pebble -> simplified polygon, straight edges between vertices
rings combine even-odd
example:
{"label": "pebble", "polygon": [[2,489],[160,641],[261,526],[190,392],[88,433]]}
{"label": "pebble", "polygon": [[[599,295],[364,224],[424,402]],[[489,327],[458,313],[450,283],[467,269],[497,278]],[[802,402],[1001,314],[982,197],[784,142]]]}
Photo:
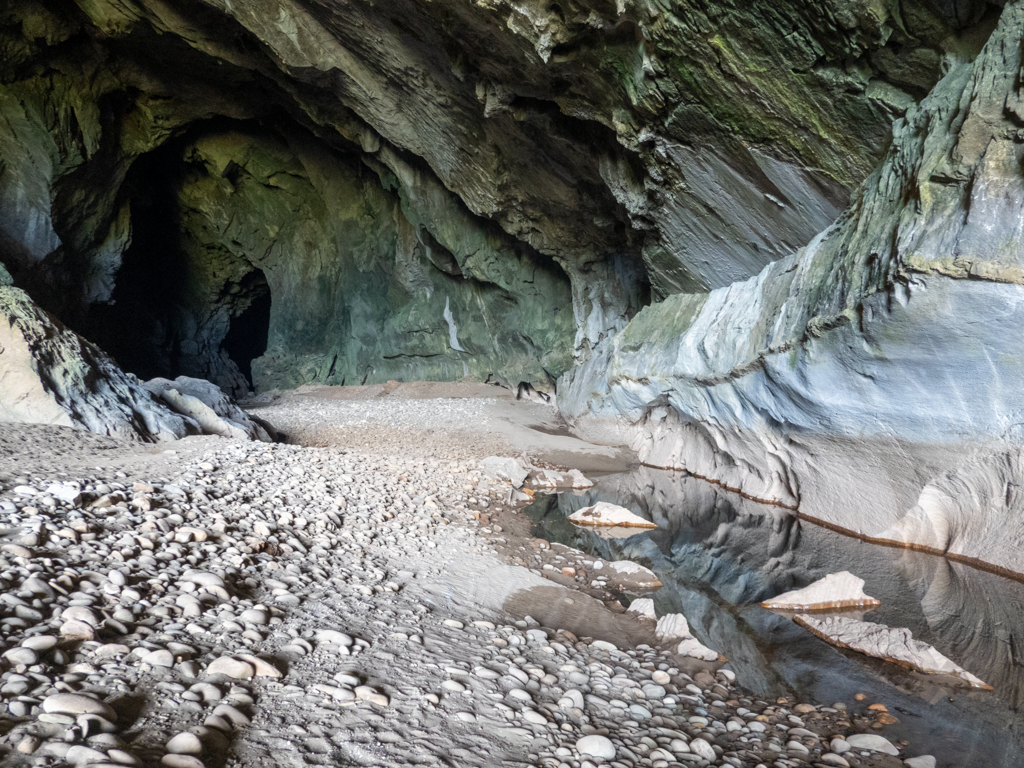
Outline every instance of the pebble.
{"label": "pebble", "polygon": [[205,671],[206,675],[224,675],[236,679],[247,679],[251,678],[255,675],[255,671],[252,665],[244,661],[227,656],[223,656],[215,660],[208,665]]}
{"label": "pebble", "polygon": [[96,714],[110,721],[115,721],[117,717],[113,709],[103,702],[85,695],[69,693],[58,693],[47,697],[42,703],[42,708],[45,713],[74,715],[85,714]]}
{"label": "pebble", "polygon": [[[833,738],[830,752],[808,750],[811,734],[795,714],[812,717],[807,726],[832,728],[841,714],[795,702],[753,701],[734,686],[736,674],[727,669],[681,672],[676,658],[657,649],[583,638],[524,617],[453,618],[469,606],[456,587],[452,601],[435,600],[431,581],[461,557],[481,548],[477,530],[504,544],[497,518],[506,490],[484,486],[471,461],[458,470],[352,451],[225,441],[202,462],[216,468],[199,477],[195,457],[174,484],[78,480],[67,485],[84,499],[54,506],[35,495],[0,509],[0,524],[31,533],[39,554],[0,543],[4,636],[0,710],[28,723],[15,725],[4,747],[37,756],[31,760],[112,766],[164,765],[168,768],[203,768],[240,758],[230,753],[240,730],[271,757],[304,753],[305,761],[323,761],[354,733],[373,734],[381,762],[392,758],[389,745],[423,737],[451,747],[443,717],[463,723],[474,738],[524,745],[523,762],[545,768],[725,766],[753,768],[753,753],[782,750],[764,766],[814,762],[842,767],[854,742]],[[536,552],[552,562],[534,565],[602,584],[605,563],[559,544],[528,545],[523,560]],[[116,702],[127,696],[146,698],[129,746],[117,737],[124,729],[102,697]],[[417,726],[400,736],[384,727],[395,716]],[[489,509],[477,529],[466,506],[472,494],[474,510]],[[935,768],[926,757],[907,759],[906,768]],[[28,481],[54,498],[65,498],[34,476]],[[74,507],[102,495],[105,501],[94,509]],[[171,736],[163,751],[143,747]],[[372,664],[354,664],[372,646]],[[394,701],[380,689],[393,686],[401,695]],[[161,739],[146,738],[146,728],[157,726]],[[560,597],[569,606],[591,598]],[[477,761],[489,765],[485,745]],[[358,402],[359,413],[376,405]]]}
{"label": "pebble", "polygon": [[205,768],[204,763],[197,757],[191,755],[173,754],[165,754],[161,760],[161,764],[167,768]]}
{"label": "pebble", "polygon": [[615,746],[611,740],[604,736],[598,735],[590,735],[579,739],[576,743],[576,748],[582,755],[586,755],[607,760],[613,760],[616,755],[616,751]]}
{"label": "pebble", "polygon": [[707,760],[712,761],[717,760],[717,755],[709,742],[702,738],[695,738],[689,742],[689,748],[691,752]]}
{"label": "pebble", "polygon": [[378,706],[385,707],[389,706],[390,701],[388,697],[369,686],[359,686],[355,688],[355,694],[357,699],[365,700]]}
{"label": "pebble", "polygon": [[841,768],[849,768],[850,764],[845,758],[840,755],[833,753],[825,753],[820,758],[821,762],[833,766],[838,766]]}
{"label": "pebble", "polygon": [[175,661],[174,657],[170,651],[165,649],[159,649],[147,653],[141,657],[140,661],[152,666],[169,668],[174,666]]}
{"label": "pebble", "polygon": [[13,665],[19,665],[30,666],[35,664],[38,660],[38,655],[36,651],[27,647],[17,647],[4,652],[3,658]]}
{"label": "pebble", "polygon": [[203,751],[202,744],[198,736],[189,732],[182,732],[171,738],[166,744],[165,749],[170,753],[185,755],[201,755]]}

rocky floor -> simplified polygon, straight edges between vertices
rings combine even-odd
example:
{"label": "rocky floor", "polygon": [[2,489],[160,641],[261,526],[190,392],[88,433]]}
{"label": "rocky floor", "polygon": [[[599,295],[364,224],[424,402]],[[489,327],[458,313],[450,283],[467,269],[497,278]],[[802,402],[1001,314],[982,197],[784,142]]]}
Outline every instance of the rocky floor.
{"label": "rocky floor", "polygon": [[[387,392],[356,400],[337,397],[284,398],[259,407],[258,414],[307,447],[204,438],[145,449],[63,429],[6,427],[0,433],[0,761],[4,766],[82,765],[214,768],[221,766],[599,766],[902,766],[905,758],[927,750],[885,740],[882,709],[826,707],[749,698],[722,664],[701,664],[659,647],[649,624],[619,606],[606,566],[578,552],[529,539],[528,527],[507,502],[508,488],[479,471],[483,456],[522,447],[496,424],[486,398],[388,399]],[[914,768],[935,765],[927,756],[905,762]]]}

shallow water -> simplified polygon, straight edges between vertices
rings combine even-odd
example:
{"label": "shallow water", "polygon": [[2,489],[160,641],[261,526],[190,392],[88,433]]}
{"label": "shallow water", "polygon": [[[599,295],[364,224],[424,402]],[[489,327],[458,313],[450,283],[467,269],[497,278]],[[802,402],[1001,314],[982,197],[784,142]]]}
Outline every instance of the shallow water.
{"label": "shallow water", "polygon": [[[604,558],[635,560],[653,569],[665,586],[652,596],[659,615],[676,611],[685,614],[696,637],[728,658],[742,685],[760,697],[790,696],[826,707],[841,700],[854,711],[881,701],[902,721],[881,731],[892,741],[909,740],[908,755],[932,754],[948,768],[1024,765],[1024,725],[1017,716],[1024,701],[1024,584],[927,554],[872,544],[802,521],[780,508],[761,505],[686,474],[641,467],[631,473],[603,476],[589,492],[541,496],[523,511],[534,519],[533,534]],[[914,635],[996,688],[992,693],[959,686],[954,681],[904,670],[896,665],[833,647],[783,616],[761,608],[758,602],[844,569],[866,580],[865,591],[883,603],[863,616],[868,621],[911,629]],[[565,516],[601,500],[620,504],[660,525],[624,539],[607,539],[569,524]],[[868,696],[861,704],[853,700],[858,692]]]}

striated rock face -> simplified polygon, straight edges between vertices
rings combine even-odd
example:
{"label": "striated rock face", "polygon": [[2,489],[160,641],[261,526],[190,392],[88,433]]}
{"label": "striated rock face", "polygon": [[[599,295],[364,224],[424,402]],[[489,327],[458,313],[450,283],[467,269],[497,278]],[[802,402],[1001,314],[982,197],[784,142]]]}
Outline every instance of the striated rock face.
{"label": "striated rock face", "polygon": [[890,661],[927,674],[946,675],[958,678],[973,687],[991,690],[991,686],[956,664],[929,645],[913,638],[910,630],[903,628],[894,628],[841,616],[827,616],[821,617],[803,615],[795,617],[795,621],[815,634],[838,646]]}
{"label": "striated rock face", "polygon": [[207,378],[229,395],[314,382],[341,384],[466,377],[557,394],[574,428],[593,439],[631,442],[648,464],[686,469],[743,492],[856,531],[1017,567],[1015,538],[992,538],[991,501],[1008,520],[1024,519],[1012,492],[1024,422],[1020,409],[1021,231],[1019,4],[978,0],[771,2],[664,0],[10,0],[0,10],[0,282],[20,287],[43,309],[142,378]]}
{"label": "striated rock face", "polygon": [[23,291],[9,286],[0,286],[0,421],[55,424],[85,428],[95,432],[131,439],[167,440],[201,432],[196,423],[163,407],[132,377],[123,373],[103,352],[68,329],[34,305]]}
{"label": "striated rock face", "polygon": [[1019,125],[1023,115],[1019,80],[1024,7],[1008,3],[982,54],[974,62],[954,65],[930,94],[894,126],[894,141],[883,163],[865,182],[848,210],[805,248],[770,265],[754,278],[703,295],[680,294],[645,309],[595,357],[563,378],[558,403],[579,433],[599,440],[629,440],[648,464],[687,469],[758,499],[790,507],[869,537],[886,538],[980,559],[1019,572],[1024,570],[1019,548],[1024,510],[1017,492],[1022,425],[1024,339],[1018,331],[1024,321],[1024,257],[1021,235],[1024,183]]}
{"label": "striated rock face", "polygon": [[38,302],[143,377],[187,375],[209,378],[230,392],[311,383],[376,383],[392,378],[480,378],[552,388],[554,379],[627,322],[650,298],[727,285],[790,253],[832,220],[880,157],[892,122],[934,85],[944,64],[972,58],[992,27],[998,10],[981,0],[945,5],[928,0],[889,5],[832,0],[825,4],[580,0],[576,2],[301,0],[13,0],[0,9],[0,232],[14,277]]}

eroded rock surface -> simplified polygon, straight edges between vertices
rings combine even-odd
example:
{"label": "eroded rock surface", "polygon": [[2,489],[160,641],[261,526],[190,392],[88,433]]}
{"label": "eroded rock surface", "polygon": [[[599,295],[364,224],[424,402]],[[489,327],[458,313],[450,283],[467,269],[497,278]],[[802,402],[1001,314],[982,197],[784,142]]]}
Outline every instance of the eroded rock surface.
{"label": "eroded rock surface", "polygon": [[181,376],[174,380],[154,379],[144,383],[145,388],[173,410],[197,422],[204,433],[228,437],[272,442],[272,438],[265,427],[232,401],[220,388],[208,381]]}
{"label": "eroded rock surface", "polygon": [[998,9],[980,0],[956,3],[956,13],[926,0],[909,0],[896,9],[837,0],[822,7],[793,2],[746,6],[723,2],[506,2],[191,0],[171,5],[156,0],[16,0],[0,10],[0,147],[0,229],[15,276],[37,301],[144,377],[183,374],[210,379],[234,395],[250,387],[470,376],[551,388],[555,378],[626,323],[649,299],[743,280],[801,245],[835,217],[884,151],[892,121],[926,94],[948,62],[970,60],[992,28]]}
{"label": "eroded rock surface", "polygon": [[823,616],[799,615],[794,620],[817,635],[836,645],[900,664],[925,673],[958,677],[972,687],[991,689],[989,685],[957,665],[930,645],[914,639],[909,629],[890,627],[840,616]]}
{"label": "eroded rock surface", "polygon": [[[960,475],[973,487],[1009,488],[1006,453],[1016,451],[1023,439],[1020,421],[1022,339],[1016,329],[1024,319],[1020,214],[1024,201],[1018,136],[1020,41],[1024,33],[1024,9],[1017,3],[1005,6],[997,29],[976,61],[956,64],[924,100],[894,125],[894,140],[884,162],[863,185],[847,212],[803,249],[766,267],[758,276],[706,294],[680,294],[645,309],[597,355],[562,379],[558,404],[579,434],[595,440],[632,443],[645,463],[688,470],[761,500],[786,506],[868,536],[884,536],[960,554],[983,552],[985,560],[1019,572],[1024,569],[1017,545],[1019,526],[1009,533],[985,510],[974,527],[958,512],[981,508],[971,498],[945,508],[955,511],[918,540],[914,524],[882,534],[916,504],[923,488],[932,482],[957,495]],[[1018,509],[1017,495],[1006,492],[1004,507]]]}
{"label": "eroded rock surface", "polygon": [[197,424],[159,404],[134,378],[123,373],[108,356],[35,305],[22,290],[9,286],[0,286],[0,421],[72,426],[129,439],[167,440],[201,432]]}

